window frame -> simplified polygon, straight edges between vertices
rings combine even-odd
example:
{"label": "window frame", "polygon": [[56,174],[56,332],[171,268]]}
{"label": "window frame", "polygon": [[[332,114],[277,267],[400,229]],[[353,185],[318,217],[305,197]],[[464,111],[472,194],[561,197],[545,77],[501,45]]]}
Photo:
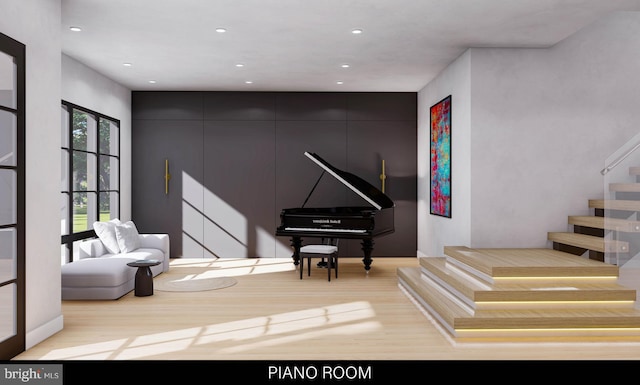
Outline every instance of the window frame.
{"label": "window frame", "polygon": [[0,289],[15,284],[15,304],[7,307],[14,317],[15,332],[10,336],[0,341],[0,359],[4,360],[11,359],[26,349],[26,216],[26,95],[26,45],[0,32],[0,52],[12,56],[15,64],[15,106],[11,107],[0,104],[0,110],[15,114],[16,120],[16,141],[15,145],[16,157],[15,166],[7,165],[0,165],[0,169],[16,171],[16,184],[15,188],[16,200],[14,204],[16,211],[16,222],[4,224],[0,224],[1,229],[12,228],[16,230],[16,264],[15,278],[0,282]]}
{"label": "window frame", "polygon": [[[111,212],[111,218],[120,218],[121,196],[121,124],[120,120],[64,100],[62,100],[62,107],[66,107],[68,116],[67,127],[61,129],[67,129],[66,137],[69,143],[62,143],[61,148],[62,153],[67,152],[66,190],[61,190],[61,194],[66,194],[66,220],[66,234],[61,235],[61,245],[66,246],[66,256],[61,254],[61,264],[74,262],[74,242],[89,239],[96,237],[95,231],[90,229],[74,232],[74,213],[73,198],[75,193],[96,193],[95,218],[100,218],[100,210],[101,194],[117,193],[117,210]],[[92,117],[96,122],[95,151],[74,149],[73,142],[73,118],[74,110],[78,110]],[[74,190],[74,166],[73,157],[74,151],[78,151],[95,156],[95,167],[93,171],[96,179],[94,190]],[[107,120],[114,123],[117,128],[117,155],[102,153],[100,139],[100,126],[101,120]],[[117,159],[117,175],[116,180],[117,188],[113,188],[112,183],[109,183],[109,188],[103,190],[99,180],[101,160],[103,156]],[[91,147],[87,143],[87,148]]]}

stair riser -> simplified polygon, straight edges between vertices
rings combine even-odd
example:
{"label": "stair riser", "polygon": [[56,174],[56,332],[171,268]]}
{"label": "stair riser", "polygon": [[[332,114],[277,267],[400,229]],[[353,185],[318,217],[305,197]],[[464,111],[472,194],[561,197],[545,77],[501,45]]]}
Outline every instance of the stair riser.
{"label": "stair riser", "polygon": [[603,253],[608,252],[628,252],[628,244],[625,242],[620,242],[602,239],[598,237],[592,237],[581,234],[573,233],[564,233],[550,232],[548,235],[548,240],[563,245],[572,246]]}
{"label": "stair riser", "polygon": [[618,192],[614,192],[615,198],[617,200],[640,201],[640,192],[632,192],[616,191]]}
{"label": "stair riser", "polygon": [[573,229],[575,233],[589,235],[599,237],[604,237],[605,233],[604,229],[595,228],[576,225],[575,226],[574,224]]}

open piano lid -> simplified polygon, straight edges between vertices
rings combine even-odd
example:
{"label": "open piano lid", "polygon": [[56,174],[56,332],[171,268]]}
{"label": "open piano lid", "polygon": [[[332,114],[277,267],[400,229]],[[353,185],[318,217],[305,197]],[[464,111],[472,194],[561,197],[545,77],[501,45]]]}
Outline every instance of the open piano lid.
{"label": "open piano lid", "polygon": [[387,196],[378,189],[359,177],[350,173],[338,169],[334,167],[315,153],[304,152],[305,155],[353,191],[379,210],[383,208],[389,208],[394,207],[394,202]]}

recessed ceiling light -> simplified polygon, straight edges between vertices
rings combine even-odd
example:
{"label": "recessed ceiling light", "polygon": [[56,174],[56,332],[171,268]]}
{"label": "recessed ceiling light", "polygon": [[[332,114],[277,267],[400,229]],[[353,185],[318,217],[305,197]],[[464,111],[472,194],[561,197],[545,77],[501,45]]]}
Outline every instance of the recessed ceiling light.
{"label": "recessed ceiling light", "polygon": [[132,63],[125,62],[124,64],[123,62],[123,66],[127,67],[131,67],[132,65]]}
{"label": "recessed ceiling light", "polygon": [[72,26],[68,29],[72,30],[70,31],[79,32],[83,30],[79,27],[75,26]]}
{"label": "recessed ceiling light", "polygon": [[240,63],[239,63],[234,66],[238,67],[244,67],[244,64]]}
{"label": "recessed ceiling light", "polygon": [[148,82],[152,84],[155,84],[157,82],[154,80],[149,80]]}
{"label": "recessed ceiling light", "polygon": [[336,84],[340,85],[344,83],[343,81],[337,81]]}
{"label": "recessed ceiling light", "polygon": [[252,81],[245,81],[246,84],[251,84],[254,82]]}
{"label": "recessed ceiling light", "polygon": [[346,64],[342,64],[341,67],[344,68],[349,68],[350,66],[351,65],[344,63]]}
{"label": "recessed ceiling light", "polygon": [[219,27],[218,29],[217,27],[215,31],[219,33],[225,33],[227,31],[226,28],[223,28]]}
{"label": "recessed ceiling light", "polygon": [[353,29],[352,32],[354,34],[360,34],[364,31],[361,29]]}

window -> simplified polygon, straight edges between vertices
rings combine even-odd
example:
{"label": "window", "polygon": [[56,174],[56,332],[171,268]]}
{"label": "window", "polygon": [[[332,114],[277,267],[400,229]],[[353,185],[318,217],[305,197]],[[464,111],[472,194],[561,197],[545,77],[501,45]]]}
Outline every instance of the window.
{"label": "window", "polygon": [[96,221],[106,221],[119,217],[120,207],[120,188],[119,181],[120,169],[119,146],[119,121],[101,114],[67,102],[63,101],[61,129],[62,138],[61,213],[61,231],[62,237],[61,264],[72,262],[77,257],[77,243],[95,236],[92,225]]}
{"label": "window", "polygon": [[8,360],[25,350],[25,176],[25,45],[5,35],[0,33],[0,308],[0,360]]}

